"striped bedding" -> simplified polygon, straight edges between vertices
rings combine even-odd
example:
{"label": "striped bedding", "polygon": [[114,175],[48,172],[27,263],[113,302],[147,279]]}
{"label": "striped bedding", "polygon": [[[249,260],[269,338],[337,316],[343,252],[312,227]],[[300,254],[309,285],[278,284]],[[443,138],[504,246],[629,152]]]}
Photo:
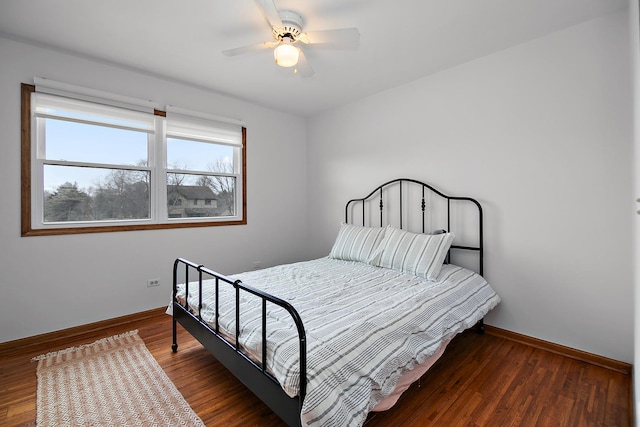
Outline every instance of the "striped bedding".
{"label": "striped bedding", "polygon": [[[470,270],[453,265],[444,265],[436,281],[428,281],[408,273],[374,266],[360,262],[326,258],[285,265],[234,275],[233,278],[286,300],[296,308],[304,322],[308,343],[308,385],[301,415],[302,426],[361,426],[370,410],[393,391],[400,376],[435,353],[443,342],[475,324],[500,302],[499,297],[483,278]],[[296,329],[288,314],[282,308],[268,304],[267,313],[267,368],[278,380],[288,395],[297,396],[299,379],[298,344]],[[261,305],[257,299],[246,293],[241,300],[239,342],[251,357],[259,358],[261,354]],[[220,328],[226,335],[235,337],[235,317],[234,290],[229,286],[220,286]],[[215,318],[214,293],[205,291],[214,288],[209,280],[203,296],[202,319],[212,324]],[[197,284],[189,286],[189,305],[197,311]],[[184,285],[180,285],[177,296],[184,302]]]}

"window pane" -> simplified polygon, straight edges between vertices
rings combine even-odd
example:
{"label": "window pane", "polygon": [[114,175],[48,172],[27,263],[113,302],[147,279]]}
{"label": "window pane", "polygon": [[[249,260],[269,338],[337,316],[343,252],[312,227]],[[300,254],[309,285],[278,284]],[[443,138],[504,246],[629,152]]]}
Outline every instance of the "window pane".
{"label": "window pane", "polygon": [[235,215],[236,183],[236,178],[212,175],[199,175],[167,173],[167,204],[169,218],[213,217],[230,216]]}
{"label": "window pane", "polygon": [[44,222],[93,221],[123,220],[132,219],[150,219],[150,204],[149,191],[150,173],[146,171],[51,165],[44,165]]}
{"label": "window pane", "polygon": [[46,130],[46,159],[51,160],[86,162],[109,164],[141,166],[147,166],[147,156],[148,134],[144,132],[121,129],[53,119],[44,119]]}
{"label": "window pane", "polygon": [[230,146],[198,141],[173,138],[167,138],[167,164],[169,168],[195,171],[233,173],[234,147]]}

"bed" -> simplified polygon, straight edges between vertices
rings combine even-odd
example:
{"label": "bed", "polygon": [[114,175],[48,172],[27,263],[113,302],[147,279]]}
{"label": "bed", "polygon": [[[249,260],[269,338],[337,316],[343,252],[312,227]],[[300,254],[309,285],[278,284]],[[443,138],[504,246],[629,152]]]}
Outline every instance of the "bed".
{"label": "bed", "polygon": [[402,392],[437,360],[455,335],[474,326],[482,330],[484,316],[501,301],[483,277],[483,249],[482,207],[473,198],[448,196],[426,183],[404,178],[383,183],[364,197],[350,200],[345,206],[345,216],[329,255],[319,259],[278,266],[228,277],[189,260],[178,258],[173,267],[173,296],[169,308],[173,316],[173,352],[177,351],[177,326],[178,322],[196,338],[224,365],[290,426],[361,426],[371,411],[386,410],[394,404]]}

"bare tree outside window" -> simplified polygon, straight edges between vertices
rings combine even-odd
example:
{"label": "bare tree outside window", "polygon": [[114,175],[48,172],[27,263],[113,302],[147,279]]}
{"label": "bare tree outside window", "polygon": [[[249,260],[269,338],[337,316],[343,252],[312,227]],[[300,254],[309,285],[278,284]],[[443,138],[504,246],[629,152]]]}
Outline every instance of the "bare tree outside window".
{"label": "bare tree outside window", "polygon": [[104,179],[97,179],[92,185],[85,188],[79,187],[78,183],[64,183],[51,192],[45,195],[44,206],[44,222],[53,222],[137,219],[149,218],[150,203],[149,196],[149,175],[148,171],[112,169],[105,175]]}
{"label": "bare tree outside window", "polygon": [[[197,184],[209,187],[216,194],[218,207],[224,206],[227,209],[220,215],[234,215],[235,211],[235,197],[236,181],[234,177],[219,175],[201,175],[198,179]],[[217,159],[216,161],[208,164],[208,170],[214,173],[231,174],[234,172],[232,163],[223,159]]]}

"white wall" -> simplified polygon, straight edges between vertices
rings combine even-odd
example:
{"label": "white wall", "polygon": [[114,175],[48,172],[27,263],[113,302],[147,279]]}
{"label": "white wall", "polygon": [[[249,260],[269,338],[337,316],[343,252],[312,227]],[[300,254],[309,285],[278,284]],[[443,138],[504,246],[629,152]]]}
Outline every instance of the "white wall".
{"label": "white wall", "polygon": [[394,177],[409,177],[429,182],[448,194],[476,197],[485,208],[486,253],[485,274],[504,302],[486,318],[488,324],[626,362],[633,361],[633,292],[631,222],[629,211],[632,180],[631,153],[631,91],[629,75],[628,18],[625,12],[591,21],[344,106],[308,120],[308,170],[309,216],[313,257],[328,253],[347,199],[366,195],[370,189]]}
{"label": "white wall", "polygon": [[[163,306],[169,302],[172,262],[178,256],[202,263],[227,274],[251,269],[254,261],[261,261],[263,266],[305,259],[304,235],[306,228],[306,124],[304,119],[273,111],[231,98],[124,69],[0,38],[0,195],[0,248],[0,342],[7,341]],[[236,226],[20,238],[20,83],[32,83],[34,75],[223,116],[243,119],[247,128],[248,225]],[[146,288],[146,279],[161,278],[160,288]]]}

